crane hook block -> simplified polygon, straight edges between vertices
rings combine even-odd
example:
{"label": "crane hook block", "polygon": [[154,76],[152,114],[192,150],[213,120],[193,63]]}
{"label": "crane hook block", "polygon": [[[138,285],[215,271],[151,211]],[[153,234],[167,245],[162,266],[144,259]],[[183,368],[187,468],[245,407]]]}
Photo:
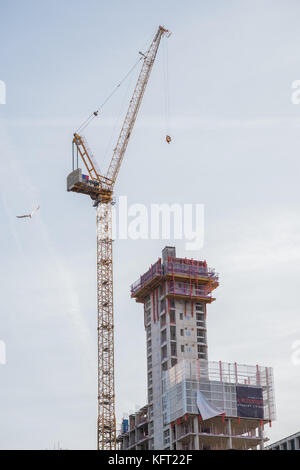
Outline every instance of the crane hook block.
{"label": "crane hook block", "polygon": [[166,141],[169,145],[170,144],[172,139],[171,138],[169,135],[166,135]]}
{"label": "crane hook block", "polygon": [[98,116],[99,112],[100,111],[96,111],[92,114],[94,114],[94,116]]}

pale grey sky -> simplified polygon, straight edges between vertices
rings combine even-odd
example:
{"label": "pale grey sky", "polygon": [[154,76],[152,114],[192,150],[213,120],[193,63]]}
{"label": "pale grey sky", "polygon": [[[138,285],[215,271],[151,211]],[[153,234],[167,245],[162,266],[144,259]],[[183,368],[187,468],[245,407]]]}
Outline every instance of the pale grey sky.
{"label": "pale grey sky", "polygon": [[[274,366],[277,419],[268,433],[272,441],[299,430],[300,365],[294,365],[291,360],[293,342],[300,339],[298,296],[300,247],[299,192],[300,105],[291,105],[291,83],[300,78],[299,25],[300,3],[294,0],[195,1],[117,1],[75,0],[21,1],[2,1],[0,25],[0,77],[7,85],[7,105],[0,105],[1,179],[0,193],[1,249],[0,280],[1,286],[0,337],[7,345],[7,364],[0,367],[0,449],[37,449],[49,447],[59,440],[64,447],[89,449],[96,447],[96,289],[95,212],[87,198],[65,192],[66,176],[71,170],[71,134],[85,117],[99,105],[136,60],[138,52],[146,48],[160,23],[165,24],[173,33],[168,42],[172,145],[165,144],[163,65],[162,48],[158,56],[116,186],[116,195],[127,195],[129,203],[205,203],[205,243],[201,252],[185,252],[184,242],[176,243],[178,255],[204,259],[220,273],[220,286],[208,315],[209,359]],[[142,306],[130,300],[130,284],[159,257],[165,241],[124,241],[115,241],[116,384],[118,421],[123,413],[146,402],[146,362]],[[108,162],[117,135],[117,128],[105,159],[108,140],[121,109],[125,112],[129,95],[124,87],[107,106],[95,126],[91,126],[86,134],[101,166]],[[14,215],[29,212],[37,202],[42,208],[31,221],[17,220]]]}

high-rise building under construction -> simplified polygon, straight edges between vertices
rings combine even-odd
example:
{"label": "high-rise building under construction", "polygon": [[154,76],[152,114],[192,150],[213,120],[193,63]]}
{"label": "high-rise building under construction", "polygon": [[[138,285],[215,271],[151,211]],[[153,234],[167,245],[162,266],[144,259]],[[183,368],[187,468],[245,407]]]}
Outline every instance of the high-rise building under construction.
{"label": "high-rise building under construction", "polygon": [[275,405],[272,367],[252,366],[234,363],[214,362],[208,361],[208,351],[206,318],[208,304],[215,300],[212,293],[218,286],[219,282],[217,273],[208,267],[206,262],[176,257],[175,247],[165,247],[161,258],[131,286],[131,296],[144,305],[144,322],[146,334],[148,402],[143,408],[123,419],[118,439],[119,447],[124,450],[144,450],[148,449],[163,450],[173,449],[180,450],[263,449],[266,438],[263,427],[275,419]]}

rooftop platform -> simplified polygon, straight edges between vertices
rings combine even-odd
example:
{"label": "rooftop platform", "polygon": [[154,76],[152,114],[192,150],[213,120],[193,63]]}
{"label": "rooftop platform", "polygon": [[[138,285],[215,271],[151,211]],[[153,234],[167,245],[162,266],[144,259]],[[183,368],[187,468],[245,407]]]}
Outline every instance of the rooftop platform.
{"label": "rooftop platform", "polygon": [[[191,300],[213,300],[209,293],[219,285],[219,277],[215,270],[208,267],[206,261],[202,261],[185,258],[179,258],[168,255],[167,257],[159,258],[157,262],[153,265],[135,282],[131,285],[131,296],[139,302],[143,302],[145,298],[151,291],[154,288],[161,284],[164,280],[168,281],[169,288],[166,294],[180,296],[185,299],[188,297],[195,298]],[[175,281],[182,282],[188,282],[189,286],[193,286],[193,289],[185,287],[184,283],[182,287],[176,287]]]}

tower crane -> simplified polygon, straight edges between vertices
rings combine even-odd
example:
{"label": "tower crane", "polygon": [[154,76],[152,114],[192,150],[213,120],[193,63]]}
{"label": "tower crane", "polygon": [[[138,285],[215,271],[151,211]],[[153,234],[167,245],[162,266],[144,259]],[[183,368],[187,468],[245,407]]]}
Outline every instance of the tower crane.
{"label": "tower crane", "polygon": [[[112,237],[112,215],[113,193],[114,187],[136,119],[156,56],[162,36],[169,37],[170,32],[160,25],[147,52],[141,55],[142,65],[132,97],[107,171],[105,175],[99,170],[97,163],[89,148],[86,140],[80,131],[75,132],[73,138],[73,171],[67,176],[67,191],[70,191],[90,196],[96,209],[97,245],[97,319],[98,341],[98,408],[97,431],[97,450],[111,450],[116,448],[115,392],[114,375],[114,321],[113,298],[113,260]],[[79,166],[79,158],[80,156],[88,175],[82,175],[82,170]],[[89,120],[98,115],[99,111],[95,111]]]}

